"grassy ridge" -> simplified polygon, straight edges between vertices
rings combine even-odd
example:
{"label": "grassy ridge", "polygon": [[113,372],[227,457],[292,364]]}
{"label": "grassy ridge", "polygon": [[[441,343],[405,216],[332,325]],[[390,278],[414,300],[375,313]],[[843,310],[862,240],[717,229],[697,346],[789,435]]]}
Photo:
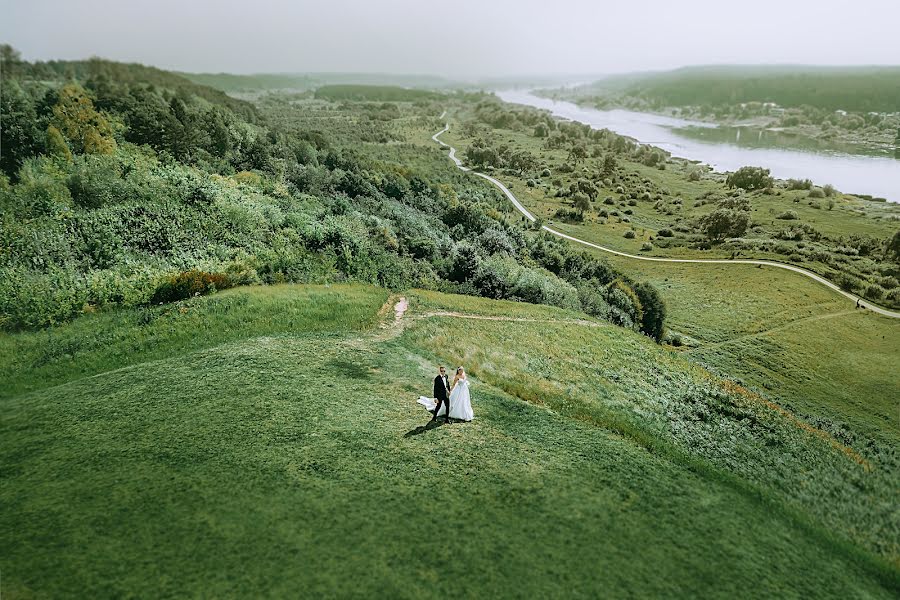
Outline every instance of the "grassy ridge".
{"label": "grassy ridge", "polygon": [[[2,445],[5,484],[0,490],[5,592],[14,595],[223,595],[370,594],[416,597],[456,595],[680,595],[701,593],[713,596],[790,595],[890,597],[896,579],[857,554],[827,542],[794,519],[729,486],[637,444],[559,406],[539,406],[516,398],[509,390],[560,386],[573,408],[621,410],[640,403],[639,417],[656,436],[651,398],[635,381],[647,368],[675,380],[693,381],[698,371],[638,336],[610,326],[552,325],[553,351],[536,342],[548,337],[541,324],[434,318],[415,320],[425,311],[444,310],[545,319],[571,319],[566,311],[426,293],[411,295],[410,323],[401,337],[357,330],[375,322],[385,295],[375,288],[240,288],[227,294],[249,298],[234,309],[230,338],[224,344],[212,329],[194,328],[194,316],[215,310],[216,295],[180,304],[187,309],[159,320],[194,337],[162,343],[169,357],[159,359],[150,346],[133,352],[133,365],[86,379],[73,372],[73,381],[3,400]],[[472,366],[476,420],[470,424],[424,428],[424,413],[412,401],[427,386],[435,361],[453,359]],[[279,314],[289,293],[299,294],[292,325],[258,318],[270,300]],[[342,312],[353,316],[347,324],[336,318],[331,332],[318,318],[334,304],[335,293],[346,299]],[[77,321],[54,332],[73,337],[88,336]],[[578,374],[603,372],[601,385]],[[710,441],[723,437],[710,429]]]}

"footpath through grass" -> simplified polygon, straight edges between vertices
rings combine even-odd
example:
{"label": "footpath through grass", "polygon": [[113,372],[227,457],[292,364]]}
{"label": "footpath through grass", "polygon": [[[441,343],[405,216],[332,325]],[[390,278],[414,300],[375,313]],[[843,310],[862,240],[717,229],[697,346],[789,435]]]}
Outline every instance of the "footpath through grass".
{"label": "footpath through grass", "polygon": [[[630,332],[614,327],[417,317],[434,310],[561,320],[582,316],[552,309],[424,293],[411,294],[406,327],[398,336],[375,325],[388,294],[376,288],[289,286],[241,289],[176,305],[143,323],[138,310],[96,316],[53,330],[52,339],[66,339],[80,350],[42,363],[46,341],[28,335],[3,337],[3,372],[15,356],[17,391],[2,397],[2,562],[4,596],[281,596],[318,595],[376,597],[516,596],[742,596],[891,597],[897,593],[897,572],[883,557],[896,555],[896,523],[882,514],[884,471],[866,471],[831,442],[703,374],[702,370]],[[436,361],[470,366],[476,421],[425,428],[427,415],[413,400],[427,389]],[[869,486],[857,498],[871,512],[854,512],[843,503],[845,476]],[[801,492],[832,494],[841,513],[824,511]],[[91,346],[87,340],[102,321],[107,342]],[[221,327],[223,302],[229,303],[226,335]],[[864,537],[845,531],[858,524]]]}

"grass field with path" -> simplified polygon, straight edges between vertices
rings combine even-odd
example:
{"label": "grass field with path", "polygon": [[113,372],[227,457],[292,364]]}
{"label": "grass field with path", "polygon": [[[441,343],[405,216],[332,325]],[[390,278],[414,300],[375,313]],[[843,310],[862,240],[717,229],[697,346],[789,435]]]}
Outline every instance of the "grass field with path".
{"label": "grass field with path", "polygon": [[[4,395],[0,530],[6,543],[3,586],[8,597],[94,595],[340,595],[418,597],[457,595],[681,595],[701,590],[709,596],[788,595],[891,597],[897,589],[895,520],[883,513],[885,473],[864,468],[835,438],[753,398],[637,334],[548,307],[413,291],[403,321],[395,327],[387,292],[366,286],[278,286],[238,289],[165,307],[99,313],[39,334],[3,335]],[[427,390],[437,362],[470,366],[476,421],[431,427],[414,398]],[[852,480],[867,481],[873,496],[855,509],[845,502]],[[521,322],[426,316],[440,312],[532,319]],[[828,493],[833,511],[804,492],[813,480],[818,494]]]}

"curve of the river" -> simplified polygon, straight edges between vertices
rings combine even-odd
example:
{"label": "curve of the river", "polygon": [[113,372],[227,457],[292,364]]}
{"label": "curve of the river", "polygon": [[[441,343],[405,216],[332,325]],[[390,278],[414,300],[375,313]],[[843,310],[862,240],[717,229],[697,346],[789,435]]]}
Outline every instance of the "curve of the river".
{"label": "curve of the river", "polygon": [[[900,318],[900,312],[891,311],[865,301],[857,296],[842,289],[834,283],[815,273],[793,265],[764,260],[742,259],[682,259],[651,257],[632,255],[577,238],[543,225],[542,229],[561,238],[609,253],[631,259],[654,262],[728,264],[763,265],[788,270],[805,276],[856,302],[858,306],[890,318]],[[456,156],[456,148],[438,138],[450,130],[448,122],[443,129],[433,135],[432,139],[442,146],[449,148],[449,157],[460,170],[469,172],[488,181],[500,189],[522,215],[533,223],[536,219],[504,184],[492,176],[465,167],[461,159]],[[445,110],[440,117],[441,119],[447,114]]]}
{"label": "curve of the river", "polygon": [[664,149],[676,156],[705,163],[719,171],[733,171],[743,166],[760,166],[770,169],[774,177],[782,179],[812,179],[817,185],[831,184],[843,192],[869,195],[888,199],[892,202],[900,202],[900,160],[888,157],[868,157],[837,153],[808,152],[796,150],[744,147],[732,144],[694,139],[679,134],[677,128],[686,126],[707,127],[712,125],[664,116],[625,110],[601,110],[579,106],[574,103],[543,98],[522,90],[505,90],[494,93],[504,101],[548,110],[555,116],[586,124],[596,129],[606,129]]}

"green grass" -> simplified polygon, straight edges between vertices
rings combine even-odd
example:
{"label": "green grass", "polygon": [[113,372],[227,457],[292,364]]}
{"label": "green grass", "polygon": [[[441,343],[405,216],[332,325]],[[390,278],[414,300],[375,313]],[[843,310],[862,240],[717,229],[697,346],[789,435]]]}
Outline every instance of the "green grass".
{"label": "green grass", "polygon": [[[736,392],[679,356],[623,329],[606,326],[415,317],[437,310],[555,320],[584,316],[553,309],[420,292],[410,294],[409,324],[398,338],[375,326],[387,293],[374,288],[289,286],[241,289],[180,304],[138,328],[139,310],[92,315],[46,333],[6,336],[2,346],[31,349],[19,362],[15,382],[50,377],[48,384],[2,398],[2,587],[6,596],[453,596],[742,596],[891,597],[898,589],[897,569],[884,561],[896,553],[896,519],[884,519],[883,485],[897,479],[877,468],[867,473],[825,438],[798,427],[794,420]],[[413,399],[426,390],[437,360],[471,367],[475,422],[425,428],[426,415]],[[34,361],[51,336],[85,344],[77,358],[51,372]],[[86,345],[101,320],[110,335],[106,344]],[[691,420],[685,402],[709,412],[706,422]],[[854,488],[859,507],[845,505],[846,490]],[[827,495],[836,512],[808,495]],[[129,350],[128,364],[112,357]],[[213,324],[228,321],[228,336]],[[87,378],[81,364],[96,365]],[[235,302],[225,315],[219,304]]]}
{"label": "green grass", "polygon": [[171,357],[171,351],[185,352],[252,336],[274,335],[296,331],[346,332],[371,326],[377,309],[388,299],[383,289],[356,285],[334,285],[321,287],[279,285],[227,290],[208,298],[195,298],[185,302],[126,311],[108,311],[81,317],[70,326],[16,334],[0,333],[0,363],[5,367],[0,373],[0,399],[69,381],[74,377],[87,377],[140,362]]}
{"label": "green grass", "polygon": [[[734,265],[659,264],[589,250],[638,280],[647,280],[660,290],[668,306],[667,328],[683,337],[689,347],[684,350],[690,359],[763,392],[836,434],[861,451],[872,437],[893,448],[900,444],[900,422],[897,403],[900,389],[896,374],[900,345],[900,322],[868,313],[855,314],[854,303],[802,276],[774,268]],[[501,173],[495,175],[509,186],[526,207],[559,231],[615,249],[639,255],[691,258],[721,258],[731,256],[727,249],[698,250],[682,246],[641,251],[641,245],[655,236],[659,229],[688,221],[713,209],[709,204],[695,207],[693,199],[709,191],[723,192],[722,184],[708,180],[690,182],[680,169],[672,167],[662,171],[619,158],[620,169],[637,173],[656,187],[685,200],[674,216],[660,213],[646,200],[622,207],[614,190],[601,189],[598,200],[583,224],[566,223],[550,218],[557,209],[568,206],[569,199],[550,197],[545,189],[526,187],[525,178]],[[753,195],[753,219],[763,230],[752,235],[763,239],[776,230],[798,222],[809,223],[827,235],[869,235],[883,239],[895,232],[900,206],[868,201],[851,196],[839,196],[833,210],[815,209],[804,199],[805,191],[781,191],[781,196]],[[497,146],[505,144],[541,155],[553,166],[566,160],[566,150],[547,150],[528,131],[492,130]],[[457,147],[460,156],[471,141],[456,126],[441,138]],[[630,223],[597,217],[598,210],[631,210]],[[740,256],[788,261],[785,255],[771,252],[742,252]],[[801,261],[801,266],[833,276],[833,266]],[[778,221],[773,216],[787,209],[797,211],[800,221]],[[565,185],[580,174],[554,174],[543,182],[560,177]],[[471,118],[464,108],[451,115],[454,122]],[[607,195],[617,199],[612,207],[601,202]],[[588,172],[596,171],[596,159],[587,160]],[[623,233],[634,228],[635,239],[625,239]],[[777,241],[794,248],[796,242]]]}

